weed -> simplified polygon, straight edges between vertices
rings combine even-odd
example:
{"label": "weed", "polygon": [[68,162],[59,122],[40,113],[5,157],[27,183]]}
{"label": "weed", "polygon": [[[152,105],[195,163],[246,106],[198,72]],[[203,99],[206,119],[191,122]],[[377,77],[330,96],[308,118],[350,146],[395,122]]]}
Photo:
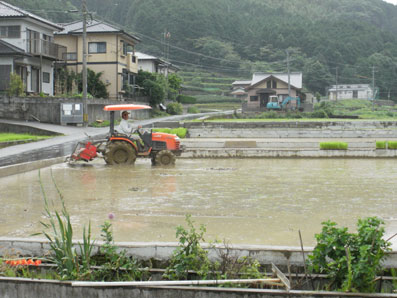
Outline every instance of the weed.
{"label": "weed", "polygon": [[70,216],[66,208],[63,196],[60,191],[51,172],[51,177],[59,196],[62,207],[61,212],[51,210],[44,190],[39,170],[39,180],[43,196],[45,207],[45,214],[49,222],[50,223],[41,222],[44,228],[52,231],[52,234],[42,230],[42,234],[49,240],[52,253],[48,259],[57,265],[57,271],[61,279],[66,280],[80,279],[84,280],[90,278],[91,270],[90,271],[91,259],[91,254],[93,246],[93,242],[91,240],[91,228],[89,224],[87,231],[84,226],[83,233],[83,244],[79,244],[81,252],[81,263],[79,258],[73,245],[73,229],[71,223]]}
{"label": "weed", "polygon": [[207,279],[210,273],[210,262],[208,258],[208,252],[201,247],[200,242],[204,242],[204,234],[206,231],[205,225],[201,225],[198,232],[196,229],[190,215],[186,215],[186,220],[188,227],[187,229],[181,226],[177,226],[176,236],[179,240],[179,247],[174,251],[170,261],[170,265],[166,269],[166,271],[163,276],[165,279],[174,280],[187,280],[189,276],[189,271],[195,271],[200,279]]}

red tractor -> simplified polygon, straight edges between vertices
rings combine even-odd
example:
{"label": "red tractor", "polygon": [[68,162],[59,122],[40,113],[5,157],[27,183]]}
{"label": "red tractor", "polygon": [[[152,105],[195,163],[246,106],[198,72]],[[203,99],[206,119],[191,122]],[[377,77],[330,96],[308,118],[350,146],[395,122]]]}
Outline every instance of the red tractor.
{"label": "red tractor", "polygon": [[115,117],[115,111],[122,111],[146,109],[150,109],[152,107],[144,105],[125,104],[121,105],[109,105],[104,107],[104,111],[110,111],[110,131],[107,139],[93,142],[82,143],[78,143],[69,160],[75,161],[82,160],[87,162],[92,160],[98,156],[97,153],[101,153],[106,163],[113,165],[118,164],[124,164],[129,165],[134,163],[137,157],[151,158],[152,165],[162,165],[166,166],[175,164],[175,156],[179,156],[182,152],[180,144],[180,140],[178,136],[172,134],[144,131],[140,128],[135,131],[139,134],[139,139],[133,138],[128,135],[117,132],[114,125]]}

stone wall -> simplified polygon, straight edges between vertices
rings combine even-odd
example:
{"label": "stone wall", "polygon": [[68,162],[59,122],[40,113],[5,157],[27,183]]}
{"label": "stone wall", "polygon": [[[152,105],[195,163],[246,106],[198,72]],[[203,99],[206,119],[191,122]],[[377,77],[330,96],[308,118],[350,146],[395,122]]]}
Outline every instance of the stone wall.
{"label": "stone wall", "polygon": [[397,121],[299,121],[277,122],[203,122],[163,122],[155,123],[156,127],[174,127],[179,126],[187,128],[189,137],[194,138],[379,138],[383,140],[390,138],[397,138]]}
{"label": "stone wall", "polygon": [[[82,99],[56,98],[27,97],[23,98],[16,98],[0,97],[0,118],[19,120],[34,120],[46,123],[61,124],[60,113],[61,103],[83,103]],[[121,104],[125,102],[97,99],[87,99],[88,111],[88,118],[89,123],[99,120],[109,120],[109,112],[103,111],[103,106],[111,104]],[[138,119],[146,119],[150,117],[150,110],[140,110],[138,111],[131,111],[131,118]],[[117,114],[116,118],[120,116]]]}

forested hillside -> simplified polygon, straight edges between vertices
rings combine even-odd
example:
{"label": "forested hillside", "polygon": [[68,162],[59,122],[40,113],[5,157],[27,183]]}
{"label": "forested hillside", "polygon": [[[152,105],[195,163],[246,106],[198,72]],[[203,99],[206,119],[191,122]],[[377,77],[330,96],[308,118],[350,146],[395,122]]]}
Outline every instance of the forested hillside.
{"label": "forested hillside", "polygon": [[[96,12],[96,17],[121,26],[140,37],[142,41],[138,48],[154,55],[166,56],[177,65],[195,67],[216,72],[226,72],[235,76],[249,78],[253,71],[286,71],[286,49],[290,54],[292,70],[303,71],[305,89],[324,94],[327,86],[336,82],[343,84],[362,83],[372,83],[372,71],[374,71],[376,87],[380,87],[380,97],[397,99],[397,7],[379,0],[173,0],[87,0],[89,10]],[[55,21],[62,21],[78,16],[59,12],[73,6],[79,8],[82,0],[72,0],[66,2],[55,0],[16,0],[8,2],[43,15]],[[169,38],[164,39],[164,32],[169,32]],[[47,12],[41,13],[38,8],[44,8]]]}

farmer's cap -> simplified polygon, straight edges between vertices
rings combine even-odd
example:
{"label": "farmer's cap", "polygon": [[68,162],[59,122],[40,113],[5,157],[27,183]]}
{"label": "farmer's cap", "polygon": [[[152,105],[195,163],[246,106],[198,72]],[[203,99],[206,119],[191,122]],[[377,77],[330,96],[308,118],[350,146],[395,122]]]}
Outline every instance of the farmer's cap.
{"label": "farmer's cap", "polygon": [[127,111],[123,111],[121,115],[122,115],[122,116],[126,114],[131,114]]}

